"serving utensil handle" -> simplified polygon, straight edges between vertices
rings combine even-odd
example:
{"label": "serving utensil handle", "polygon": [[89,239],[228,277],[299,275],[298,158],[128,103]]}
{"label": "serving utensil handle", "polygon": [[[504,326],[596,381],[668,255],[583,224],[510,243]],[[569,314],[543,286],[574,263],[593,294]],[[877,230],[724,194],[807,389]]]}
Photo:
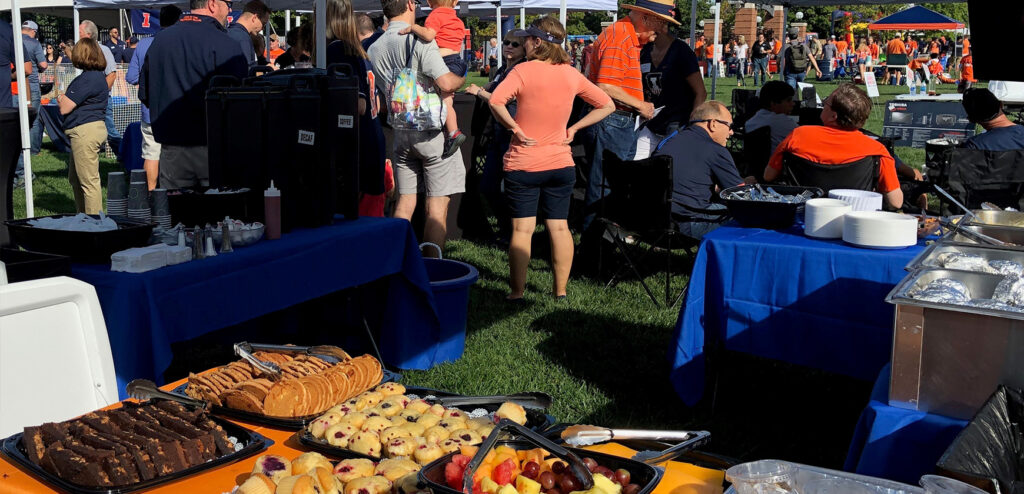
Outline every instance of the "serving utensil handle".
{"label": "serving utensil handle", "polygon": [[145,379],[135,379],[126,386],[126,391],[129,396],[141,400],[146,400],[155,398],[168,400],[177,402],[187,406],[205,409],[207,406],[207,402],[192,399],[163,391],[152,381]]}

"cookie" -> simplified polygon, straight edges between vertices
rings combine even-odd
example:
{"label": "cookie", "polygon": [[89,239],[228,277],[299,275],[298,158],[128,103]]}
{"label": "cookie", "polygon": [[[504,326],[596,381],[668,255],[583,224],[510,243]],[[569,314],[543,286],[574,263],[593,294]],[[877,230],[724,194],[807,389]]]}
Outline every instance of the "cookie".
{"label": "cookie", "polygon": [[263,414],[264,410],[264,405],[256,396],[246,391],[239,389],[233,389],[227,391],[220,396],[220,398],[224,405],[230,408],[258,414]]}
{"label": "cookie", "polygon": [[352,451],[373,457],[381,457],[381,444],[378,436],[375,432],[363,430],[357,433],[349,442],[348,449]]}
{"label": "cookie", "polygon": [[314,420],[309,424],[307,428],[312,435],[317,438],[323,438],[325,430],[331,426],[340,422],[342,417],[341,415],[335,412],[328,412]]}
{"label": "cookie", "polygon": [[351,425],[343,422],[341,423],[335,424],[324,430],[323,437],[330,445],[342,448],[348,447],[349,442],[351,439],[359,430]]}
{"label": "cookie", "polygon": [[396,395],[405,395],[406,389],[402,384],[393,382],[387,382],[379,385],[375,390],[380,393],[386,397]]}
{"label": "cookie", "polygon": [[396,457],[411,457],[419,445],[412,437],[400,437],[388,441],[384,446],[388,456],[393,458]]}
{"label": "cookie", "polygon": [[449,430],[439,426],[435,426],[425,430],[422,437],[429,443],[437,443],[446,439],[450,436]]}
{"label": "cookie", "polygon": [[382,443],[386,443],[396,438],[405,437],[410,437],[411,433],[408,429],[404,429],[400,427],[393,426],[388,428],[387,428],[380,432],[380,439]]}

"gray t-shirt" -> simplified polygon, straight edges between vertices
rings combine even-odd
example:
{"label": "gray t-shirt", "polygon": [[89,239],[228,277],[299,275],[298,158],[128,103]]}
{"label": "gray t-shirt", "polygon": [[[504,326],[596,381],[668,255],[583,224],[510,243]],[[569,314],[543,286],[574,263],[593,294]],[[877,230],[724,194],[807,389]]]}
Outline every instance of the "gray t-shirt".
{"label": "gray t-shirt", "polygon": [[109,75],[117,70],[117,64],[110,49],[106,46],[100,43],[100,47],[106,61],[106,66],[104,71],[104,75]]}
{"label": "gray t-shirt", "polygon": [[823,59],[827,61],[835,58],[837,53],[837,49],[835,43],[829,43],[824,45],[822,49]]}
{"label": "gray t-shirt", "polygon": [[28,77],[28,81],[31,87],[38,88],[39,82],[39,63],[46,63],[45,52],[40,43],[35,39],[23,34],[23,49],[26,62],[32,62],[33,72]]}
{"label": "gray t-shirt", "polygon": [[376,84],[379,90],[386,95],[390,95],[390,88],[394,81],[396,69],[406,68],[408,60],[409,40],[412,39],[413,53],[413,61],[412,68],[417,71],[419,75],[434,80],[450,71],[444,61],[435,42],[425,43],[412,34],[399,36],[398,32],[408,27],[408,23],[392,21],[383,35],[371,45],[368,54],[375,70]]}

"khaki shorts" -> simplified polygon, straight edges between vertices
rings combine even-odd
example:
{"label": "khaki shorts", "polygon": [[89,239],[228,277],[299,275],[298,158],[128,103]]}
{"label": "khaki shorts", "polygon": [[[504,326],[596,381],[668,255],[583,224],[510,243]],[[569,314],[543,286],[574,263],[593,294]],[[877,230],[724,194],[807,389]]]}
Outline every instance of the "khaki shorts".
{"label": "khaki shorts", "polygon": [[161,150],[161,146],[154,138],[151,124],[143,122],[141,122],[141,130],[143,138],[142,149],[142,156],[144,160],[151,160],[156,161],[160,160]]}
{"label": "khaki shorts", "polygon": [[159,171],[159,187],[167,189],[180,189],[198,186],[209,187],[209,181],[208,146],[184,146],[162,145],[161,149]]}
{"label": "khaki shorts", "polygon": [[439,131],[418,132],[395,130],[393,144],[395,181],[400,195],[416,194],[423,191],[428,197],[449,196],[465,192],[466,171],[461,152],[457,152],[447,159],[442,159],[445,141],[443,133]]}

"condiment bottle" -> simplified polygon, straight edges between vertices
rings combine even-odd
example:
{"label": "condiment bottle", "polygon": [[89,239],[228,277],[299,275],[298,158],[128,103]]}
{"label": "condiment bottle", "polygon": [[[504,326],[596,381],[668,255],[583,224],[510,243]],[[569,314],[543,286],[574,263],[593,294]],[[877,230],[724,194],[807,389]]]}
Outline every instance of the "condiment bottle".
{"label": "condiment bottle", "polygon": [[275,187],[272,179],[269,189],[265,190],[264,195],[265,217],[265,238],[270,239],[279,239],[281,236],[281,191]]}

